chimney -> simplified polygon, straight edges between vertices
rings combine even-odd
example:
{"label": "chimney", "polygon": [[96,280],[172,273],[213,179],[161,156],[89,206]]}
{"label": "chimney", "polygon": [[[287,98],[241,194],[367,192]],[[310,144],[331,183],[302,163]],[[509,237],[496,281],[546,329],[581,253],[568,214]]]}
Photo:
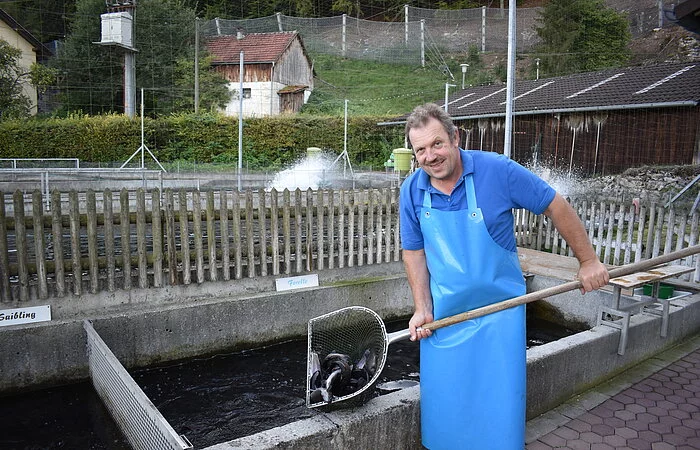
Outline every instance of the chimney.
{"label": "chimney", "polygon": [[236,37],[238,40],[242,40],[245,36],[242,30],[237,30],[237,34]]}

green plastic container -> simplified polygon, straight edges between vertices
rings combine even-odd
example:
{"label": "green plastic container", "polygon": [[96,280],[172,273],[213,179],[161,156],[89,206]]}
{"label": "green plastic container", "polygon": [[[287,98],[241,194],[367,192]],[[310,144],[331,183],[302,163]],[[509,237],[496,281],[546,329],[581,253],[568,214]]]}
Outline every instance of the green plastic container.
{"label": "green plastic container", "polygon": [[398,148],[393,150],[394,158],[394,164],[395,170],[404,171],[410,171],[411,167],[411,161],[413,153],[411,149],[402,148]]}
{"label": "green plastic container", "polygon": [[[674,287],[668,284],[660,283],[658,293],[658,298],[663,299],[668,299],[674,296]],[[648,296],[652,295],[653,289],[653,284],[645,284],[643,287],[643,294]]]}

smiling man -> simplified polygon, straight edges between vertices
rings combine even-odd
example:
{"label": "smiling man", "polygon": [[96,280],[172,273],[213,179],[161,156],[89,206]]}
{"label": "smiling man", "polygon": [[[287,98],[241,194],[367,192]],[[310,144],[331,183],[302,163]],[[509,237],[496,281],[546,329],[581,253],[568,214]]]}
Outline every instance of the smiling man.
{"label": "smiling man", "polygon": [[604,286],[608,281],[608,272],[594,252],[582,223],[567,201],[539,177],[505,156],[487,152],[461,150],[458,145],[458,131],[447,113],[434,103],[416,107],[407,120],[406,133],[420,168],[402,183],[400,195],[401,234],[404,264],[414,303],[414,313],[408,324],[412,340],[420,340],[421,421],[423,445],[430,449],[523,449],[525,433],[525,387],[526,349],[524,305],[430,332],[419,327],[432,321],[525,294],[525,284],[519,264],[513,230],[512,208],[525,208],[535,213],[547,215],[574,252],[580,264],[578,275],[584,293]]}

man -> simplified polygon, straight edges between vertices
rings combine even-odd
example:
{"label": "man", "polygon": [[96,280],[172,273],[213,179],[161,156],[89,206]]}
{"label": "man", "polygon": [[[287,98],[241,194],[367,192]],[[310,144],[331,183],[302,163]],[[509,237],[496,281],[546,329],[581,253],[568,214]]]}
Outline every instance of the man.
{"label": "man", "polygon": [[403,257],[415,309],[409,325],[412,340],[421,340],[421,417],[423,445],[430,449],[523,449],[525,433],[525,386],[526,350],[524,305],[430,332],[419,327],[432,321],[525,294],[525,285],[519,263],[513,230],[512,208],[525,208],[535,213],[547,215],[574,252],[580,264],[578,275],[583,293],[605,286],[609,277],[605,266],[598,260],[580,220],[566,200],[540,178],[510,159],[495,153],[459,150],[458,131],[445,111],[434,103],[416,107],[406,121],[406,134],[420,168],[401,184],[400,211]]}

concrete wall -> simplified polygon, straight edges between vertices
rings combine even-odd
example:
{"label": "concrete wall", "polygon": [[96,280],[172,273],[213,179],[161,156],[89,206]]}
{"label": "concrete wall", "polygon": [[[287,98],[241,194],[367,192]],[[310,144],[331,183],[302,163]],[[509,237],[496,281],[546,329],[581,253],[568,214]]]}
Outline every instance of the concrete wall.
{"label": "concrete wall", "polygon": [[[527,353],[527,418],[532,419],[554,408],[574,396],[602,383],[634,365],[695,335],[700,331],[700,293],[673,301],[668,338],[659,337],[661,318],[640,314],[632,317],[628,345],[624,357],[617,354],[620,332],[611,328],[600,326],[557,341],[529,349]],[[380,448],[423,449],[420,440],[420,387],[416,386],[369,400],[365,405],[350,409],[318,414],[311,418],[227,442],[208,447],[207,450],[250,449],[275,449]],[[581,295],[573,294],[554,297],[554,302],[567,302]],[[587,294],[588,300],[596,298]],[[541,280],[548,284],[552,280]],[[605,301],[605,293],[600,293]]]}
{"label": "concrete wall", "polygon": [[[130,291],[122,291],[62,300],[59,308],[53,308],[51,322],[0,327],[0,394],[79,380],[87,377],[86,338],[81,321],[87,318],[126,368],[147,366],[154,363],[258,347],[265,344],[306,336],[308,319],[351,305],[367,306],[388,320],[408,315],[413,309],[401,262],[318,272],[320,287],[282,292],[274,292],[274,277]],[[33,306],[41,301],[35,301],[23,306]]]}
{"label": "concrete wall", "polygon": [[[304,336],[310,318],[350,305],[364,305],[376,311],[387,320],[408,316],[412,310],[408,286],[400,263],[319,272],[320,287],[279,293],[273,290],[274,278],[251,280],[164,289],[144,290],[130,302],[123,303],[114,297],[100,303],[96,299],[83,313],[77,304],[71,311],[63,310],[58,318],[48,323],[0,328],[0,394],[87,378],[87,366],[82,319],[87,318],[126,367],[145,366],[159,362],[258,346],[265,343]],[[533,418],[557,406],[571,397],[700,332],[700,294],[694,294],[672,301],[668,338],[659,337],[661,318],[640,314],[632,316],[628,345],[623,356],[617,355],[620,331],[604,326],[596,326],[575,335],[527,350],[527,417]],[[372,399],[364,405],[349,409],[317,414],[309,419],[212,447],[218,450],[230,448],[286,448],[290,449],[341,448],[420,448],[419,405],[419,386]],[[584,296],[572,291],[535,303],[544,310],[564,309],[560,317],[573,317],[576,322],[586,322],[596,315],[598,304],[608,302],[610,294],[600,292]],[[535,290],[561,282],[536,275],[529,283]],[[187,293],[187,300],[179,299]]]}

